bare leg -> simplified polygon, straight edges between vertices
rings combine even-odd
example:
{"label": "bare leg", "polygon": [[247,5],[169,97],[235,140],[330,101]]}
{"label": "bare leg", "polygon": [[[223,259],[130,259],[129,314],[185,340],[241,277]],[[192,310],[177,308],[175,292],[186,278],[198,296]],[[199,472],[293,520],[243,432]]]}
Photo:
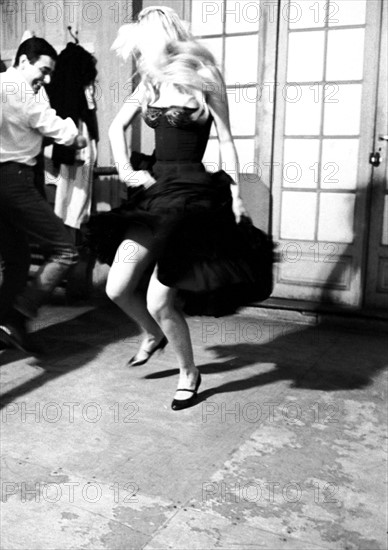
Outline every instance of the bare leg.
{"label": "bare leg", "polygon": [[[177,389],[185,388],[194,389],[199,373],[194,363],[193,353],[189,329],[183,313],[175,307],[176,291],[162,284],[157,278],[157,271],[156,267],[150,281],[147,296],[147,302],[149,311],[162,327],[177,356],[180,372]],[[180,391],[176,394],[175,398],[181,400],[190,398],[192,393]]]}
{"label": "bare leg", "polygon": [[152,234],[145,228],[140,227],[131,230],[130,237],[124,240],[118,249],[113,263],[109,273],[106,289],[107,294],[111,300],[119,306],[125,313],[139,324],[144,333],[144,337],[139,354],[143,350],[150,350],[159,342],[163,335],[161,328],[149,312],[147,308],[145,296],[137,290],[142,276],[154,260],[152,252]]}

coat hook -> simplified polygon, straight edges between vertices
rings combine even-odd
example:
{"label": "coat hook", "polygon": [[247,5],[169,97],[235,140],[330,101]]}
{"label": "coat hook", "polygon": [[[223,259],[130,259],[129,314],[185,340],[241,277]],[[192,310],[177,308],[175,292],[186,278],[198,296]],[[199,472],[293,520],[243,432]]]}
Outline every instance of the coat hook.
{"label": "coat hook", "polygon": [[75,31],[75,35],[74,33],[73,35],[72,28],[73,27],[69,26],[67,27],[70,34],[75,41],[76,44],[79,44],[78,33],[78,31]]}

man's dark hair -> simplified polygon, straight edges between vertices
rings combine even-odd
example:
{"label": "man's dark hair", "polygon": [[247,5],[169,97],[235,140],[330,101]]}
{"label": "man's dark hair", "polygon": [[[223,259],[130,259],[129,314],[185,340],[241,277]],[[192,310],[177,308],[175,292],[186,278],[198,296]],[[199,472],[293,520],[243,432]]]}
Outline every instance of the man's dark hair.
{"label": "man's dark hair", "polygon": [[33,37],[28,39],[21,43],[17,51],[14,64],[16,68],[19,64],[20,56],[25,54],[30,62],[30,63],[34,64],[38,60],[40,56],[45,55],[51,57],[55,62],[58,56],[55,50],[45,39],[37,37]]}

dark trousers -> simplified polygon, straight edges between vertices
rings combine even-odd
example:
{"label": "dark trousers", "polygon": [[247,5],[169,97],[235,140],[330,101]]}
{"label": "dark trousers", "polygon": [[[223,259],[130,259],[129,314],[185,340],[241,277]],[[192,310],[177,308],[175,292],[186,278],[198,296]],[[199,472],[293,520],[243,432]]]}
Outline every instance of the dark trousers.
{"label": "dark trousers", "polygon": [[[35,317],[39,307],[61,280],[71,266],[77,262],[77,252],[62,221],[54,213],[51,207],[38,191],[34,183],[34,169],[29,166],[12,162],[0,163],[0,258],[2,262],[2,280],[0,288],[0,323],[5,321],[14,306],[28,317]],[[46,262],[39,269],[31,285],[27,287],[30,259],[29,236],[40,245],[45,254]]]}

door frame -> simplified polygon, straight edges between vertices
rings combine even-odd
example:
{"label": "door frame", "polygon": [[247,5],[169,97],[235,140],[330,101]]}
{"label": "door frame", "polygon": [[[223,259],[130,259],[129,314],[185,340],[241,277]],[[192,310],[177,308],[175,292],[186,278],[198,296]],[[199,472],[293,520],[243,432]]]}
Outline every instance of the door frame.
{"label": "door frame", "polygon": [[365,263],[365,281],[364,304],[365,308],[380,308],[388,310],[388,245],[383,245],[381,239],[383,232],[384,216],[388,215],[384,210],[385,203],[388,199],[388,143],[379,140],[379,135],[388,135],[388,103],[387,99],[388,89],[387,83],[388,75],[387,67],[388,57],[387,53],[388,45],[388,2],[384,0],[381,4],[381,16],[379,62],[379,71],[376,97],[375,126],[375,133],[371,152],[380,152],[382,159],[380,166],[373,168],[369,202],[370,220],[367,259]]}

